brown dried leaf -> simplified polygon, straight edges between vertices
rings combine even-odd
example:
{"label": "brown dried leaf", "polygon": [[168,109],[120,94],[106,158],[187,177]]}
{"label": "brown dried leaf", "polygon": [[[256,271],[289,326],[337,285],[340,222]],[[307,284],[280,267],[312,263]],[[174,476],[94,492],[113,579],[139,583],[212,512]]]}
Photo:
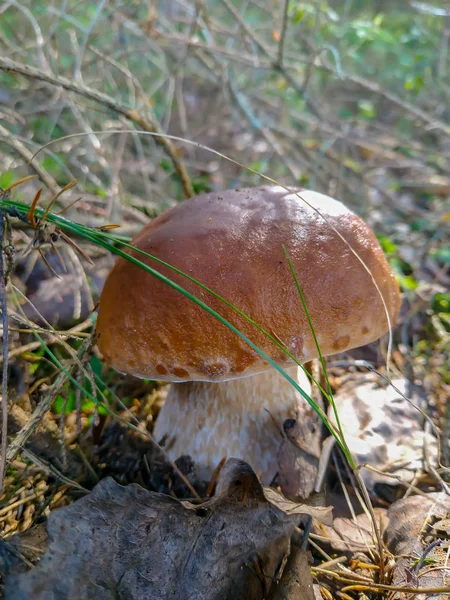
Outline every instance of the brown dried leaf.
{"label": "brown dried leaf", "polygon": [[[149,492],[135,484],[123,488],[111,479],[102,480],[90,494],[66,508],[53,512],[49,521],[49,546],[38,567],[25,574],[9,577],[6,586],[6,600],[43,600],[50,597],[54,600],[80,600],[92,597],[101,600],[124,598],[128,600],[159,600],[163,598],[177,598],[185,600],[223,600],[237,597],[236,580],[246,586],[243,576],[260,578],[259,595],[253,590],[240,597],[255,599],[261,598],[285,555],[290,536],[302,513],[328,517],[325,509],[314,509],[286,501],[277,493],[263,489],[255,474],[246,463],[232,458],[226,463],[218,479],[216,496],[199,506],[179,501],[167,496]],[[258,574],[256,567],[260,555],[272,555]]]}
{"label": "brown dried leaf", "polygon": [[[331,547],[334,551],[341,552],[367,552],[367,548],[376,546],[376,540],[374,536],[372,524],[366,513],[362,513],[357,516],[355,520],[348,518],[339,518],[334,519],[332,526],[322,525],[315,530],[322,536],[326,536]],[[386,509],[376,508],[374,510],[376,518],[382,533],[385,529],[387,524]]]}
{"label": "brown dried leaf", "polygon": [[[343,385],[334,397],[348,446],[359,464],[367,464],[383,472],[392,474],[410,483],[418,469],[424,469],[424,444],[426,441],[430,457],[436,465],[436,439],[424,432],[421,423],[423,419],[418,411],[392,387],[379,387],[379,380],[372,376],[362,375]],[[367,487],[372,490],[377,483],[392,485],[397,483],[394,478],[362,468],[361,475]],[[406,379],[397,379],[392,382],[398,390],[408,397],[410,387]],[[420,399],[414,395],[410,398],[413,405],[420,405]],[[329,411],[330,420],[334,421],[333,412]]]}
{"label": "brown dried leaf", "polygon": [[304,504],[300,504],[290,501],[273,489],[268,487],[264,489],[264,495],[267,501],[281,510],[287,515],[308,515],[326,524],[330,524],[332,521],[332,512],[330,507],[312,506]]}
{"label": "brown dried leaf", "polygon": [[[419,496],[409,497],[396,502],[388,509],[389,526],[387,533],[387,540],[390,551],[398,557],[395,568],[394,585],[415,585],[424,588],[433,588],[445,586],[449,586],[448,594],[422,594],[414,596],[417,600],[442,599],[450,597],[450,579],[448,572],[448,564],[450,553],[450,498],[445,492]],[[402,597],[397,595],[393,598]]]}

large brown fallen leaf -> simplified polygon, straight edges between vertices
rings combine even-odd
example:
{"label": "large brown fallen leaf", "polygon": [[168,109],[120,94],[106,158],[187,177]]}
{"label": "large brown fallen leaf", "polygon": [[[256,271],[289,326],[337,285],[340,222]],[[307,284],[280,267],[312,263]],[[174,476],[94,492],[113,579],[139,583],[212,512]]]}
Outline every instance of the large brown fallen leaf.
{"label": "large brown fallen leaf", "polygon": [[165,599],[192,600],[263,599],[288,550],[290,536],[302,515],[310,515],[330,523],[330,509],[304,506],[290,502],[272,490],[264,490],[250,466],[236,459],[230,459],[225,465],[218,480],[214,498],[199,505],[179,501],[165,495],[149,492],[137,485],[121,486],[110,479],[102,480],[91,494],[67,507],[56,511],[49,517],[49,546],[39,565],[26,574],[10,576],[6,581],[5,600],[85,600],[92,597],[98,600],[161,600]]}
{"label": "large brown fallen leaf", "polygon": [[[420,406],[420,398],[414,394],[410,395],[410,385],[406,379],[397,379],[392,382],[399,392],[391,386],[379,386],[379,379],[371,375],[362,375],[345,383],[334,396],[335,401],[348,446],[359,464],[367,464],[384,473],[377,473],[364,467],[361,471],[361,475],[367,487],[372,490],[377,483],[397,485],[396,479],[388,475],[391,474],[405,482],[411,482],[418,469],[425,469],[424,460],[424,447],[426,443],[431,462],[436,466],[436,439],[423,431],[423,417],[414,406]],[[334,417],[330,409],[330,417],[333,422]],[[402,396],[410,397],[410,402]]]}
{"label": "large brown fallen leaf", "polygon": [[[415,600],[442,600],[450,598],[450,496],[443,492],[405,498],[396,502],[388,509],[389,526],[387,530],[387,538],[389,550],[397,557],[394,575],[394,584],[401,586],[428,588],[448,587],[447,592],[419,594],[414,596]],[[400,592],[391,598],[404,598]]]}

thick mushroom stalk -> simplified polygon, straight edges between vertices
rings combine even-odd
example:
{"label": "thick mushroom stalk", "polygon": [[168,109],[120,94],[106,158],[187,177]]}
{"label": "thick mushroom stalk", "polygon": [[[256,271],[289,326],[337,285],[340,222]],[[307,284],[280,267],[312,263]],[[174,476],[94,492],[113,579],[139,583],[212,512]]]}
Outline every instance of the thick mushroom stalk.
{"label": "thick mushroom stalk", "polygon": [[[285,420],[306,413],[301,407],[306,401],[288,380],[277,371],[273,369],[257,375],[218,383],[197,381],[172,384],[155,425],[154,435],[157,440],[163,440],[168,456],[174,460],[180,456],[188,454],[195,459],[197,473],[202,480],[208,480],[223,457],[238,457],[248,462],[266,485],[270,484],[278,470],[277,456],[282,437],[282,425]],[[310,395],[311,387],[308,378],[300,367],[291,367],[285,371]]]}

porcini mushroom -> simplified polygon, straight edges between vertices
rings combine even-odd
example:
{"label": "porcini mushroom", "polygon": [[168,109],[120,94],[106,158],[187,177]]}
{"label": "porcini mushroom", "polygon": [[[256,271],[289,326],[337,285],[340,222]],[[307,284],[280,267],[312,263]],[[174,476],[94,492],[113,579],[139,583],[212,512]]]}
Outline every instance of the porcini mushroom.
{"label": "porcini mushroom", "polygon": [[[298,190],[291,194],[281,187],[261,187],[205,194],[188,200],[166,211],[146,226],[133,242],[135,246],[163,260],[195,278],[228,300],[284,344],[301,364],[317,357],[316,346],[282,247],[286,247],[300,283],[323,356],[366,344],[378,338],[389,329],[380,291],[392,324],[398,315],[400,304],[399,288],[374,233],[364,222],[341,203],[327,196],[312,191]],[[155,426],[156,439],[164,438],[167,451],[172,458],[190,454],[198,466],[200,477],[207,479],[223,456],[241,458],[250,463],[265,483],[270,482],[277,470],[277,450],[281,439],[280,428],[285,419],[295,417],[302,398],[289,382],[234,333],[180,293],[123,258],[119,257],[106,282],[101,297],[97,325],[98,345],[106,361],[118,371],[140,377],[173,382]],[[133,251],[134,256],[149,264],[200,298],[234,325],[285,369],[292,368],[293,361],[255,327],[213,296],[181,276]],[[369,273],[333,228],[340,233],[369,269]],[[311,206],[319,210],[325,221]]]}

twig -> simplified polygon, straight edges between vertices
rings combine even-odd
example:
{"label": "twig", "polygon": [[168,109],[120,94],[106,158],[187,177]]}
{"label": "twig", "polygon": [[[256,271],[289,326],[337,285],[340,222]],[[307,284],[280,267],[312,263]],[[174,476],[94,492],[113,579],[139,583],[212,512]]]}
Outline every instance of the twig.
{"label": "twig", "polygon": [[164,32],[158,29],[155,29],[154,36],[158,41],[167,42],[174,42],[182,44],[187,47],[203,50],[215,55],[218,54],[223,55],[232,60],[253,68],[259,68],[272,69],[273,67],[271,62],[267,61],[266,62],[256,61],[254,57],[244,52],[238,52],[233,51],[228,48],[219,46],[211,43],[206,43],[196,39],[192,39],[184,35]]}
{"label": "twig", "polygon": [[24,458],[26,458],[36,465],[39,470],[47,474],[56,478],[65,484],[76,489],[85,493],[89,493],[89,490],[80,485],[78,482],[72,480],[64,475],[52,464],[47,462],[41,458],[37,456],[31,451],[28,449],[22,449],[21,453]]}
{"label": "twig", "polygon": [[[63,343],[64,338],[77,338],[79,339],[88,337],[91,335],[83,332],[85,329],[92,328],[92,321],[88,318],[83,322],[66,331],[58,331],[56,336],[53,332],[33,325],[35,324],[30,324],[25,331],[28,333],[33,330],[46,335],[50,335],[47,341],[48,344]],[[34,341],[11,350],[8,355],[8,360],[27,352],[32,352],[41,346],[40,341]],[[15,318],[13,314],[11,318]]]}
{"label": "twig", "polygon": [[287,29],[288,21],[288,16],[289,0],[284,0],[283,16],[279,42],[278,51],[277,64],[281,67],[283,62],[284,46]]}
{"label": "twig", "polygon": [[5,221],[5,217],[2,211],[0,211],[0,307],[2,315],[2,354],[3,358],[2,373],[1,426],[1,445],[0,468],[0,496],[2,494],[6,464],[7,438],[8,416],[8,409],[7,405],[8,399],[7,395],[8,377],[8,320],[6,290],[6,284],[4,270],[3,243]]}
{"label": "twig", "polygon": [[[68,379],[68,374],[71,374],[79,365],[74,361],[67,367],[67,371],[61,371],[48,391],[39,403],[30,418],[11,443],[6,454],[6,462],[11,463],[21,451],[23,447],[36,428],[39,424],[45,413],[49,411],[57,395]],[[81,349],[78,355],[80,359],[86,350],[86,344],[84,344]]]}
{"label": "twig", "polygon": [[75,76],[77,80],[82,81],[81,69],[84,56],[90,36],[104,7],[108,0],[100,0],[95,8],[93,16],[90,22],[84,31],[84,39],[82,40],[80,49],[78,54],[76,58],[76,63],[74,71]]}
{"label": "twig", "polygon": [[[145,131],[161,134],[163,133],[160,125],[154,116],[143,116],[137,111],[119,103],[109,96],[96,90],[69,80],[66,78],[47,73],[34,67],[22,64],[7,58],[0,57],[0,70],[11,73],[16,73],[22,75],[26,78],[45,82],[68,90],[99,103],[132,121],[141,127]],[[176,148],[171,140],[163,136],[159,135],[155,139],[158,144],[162,147],[171,159],[174,165],[175,170],[183,186],[185,196],[190,197],[194,195],[194,192],[190,178]]]}
{"label": "twig", "polygon": [[273,58],[272,55],[271,50],[256,34],[251,28],[244,20],[239,13],[236,7],[232,4],[230,0],[221,0],[224,5],[233,16],[245,32],[261,51],[268,57]]}
{"label": "twig", "polygon": [[295,80],[291,74],[287,70],[284,65],[280,64],[277,58],[272,54],[272,49],[263,42],[247,24],[242,18],[238,11],[229,0],[222,0],[222,2],[229,11],[231,13],[253,42],[265,55],[271,61],[273,69],[279,72],[288,84],[304,99],[312,113],[322,121],[323,117],[318,110],[317,105],[313,103],[304,95],[304,91],[300,85]]}
{"label": "twig", "polygon": [[231,78],[227,78],[228,87],[234,100],[249,122],[252,127],[261,134],[274,151],[289,172],[291,173],[295,180],[298,180],[301,174],[297,166],[290,161],[280,144],[272,132],[255,114],[249,103],[245,97],[235,86]]}
{"label": "twig", "polygon": [[31,495],[27,496],[24,497],[0,509],[0,517],[2,517],[7,514],[11,511],[28,502],[35,500],[39,495],[39,493],[32,493]]}
{"label": "twig", "polygon": [[447,593],[450,592],[450,586],[444,586],[431,588],[421,587],[413,588],[413,587],[389,585],[372,582],[364,578],[357,576],[355,572],[351,576],[346,576],[341,573],[314,566],[312,567],[313,575],[317,574],[321,574],[325,576],[352,585],[345,587],[340,591],[348,591],[355,589],[361,591],[365,590],[377,593],[381,591],[389,591],[391,592],[398,591],[415,595],[424,593],[429,594]]}
{"label": "twig", "polygon": [[[374,94],[382,97],[403,110],[419,121],[425,124],[431,129],[440,131],[447,136],[450,136],[450,127],[443,121],[405,100],[399,97],[390,91],[386,90],[380,85],[372,80],[345,72],[332,66],[327,60],[323,58],[323,53],[319,53],[311,62],[314,67],[319,69],[323,69],[337,77],[344,82],[350,82],[369,91]],[[287,64],[283,68],[285,77],[289,69],[298,73],[298,67],[294,64]],[[310,52],[316,52],[315,46],[307,40],[303,40],[308,44]],[[298,57],[291,54],[289,58],[298,63]],[[221,0],[225,3],[229,0]],[[265,50],[264,45],[260,49]],[[289,75],[294,82],[293,78]]]}

